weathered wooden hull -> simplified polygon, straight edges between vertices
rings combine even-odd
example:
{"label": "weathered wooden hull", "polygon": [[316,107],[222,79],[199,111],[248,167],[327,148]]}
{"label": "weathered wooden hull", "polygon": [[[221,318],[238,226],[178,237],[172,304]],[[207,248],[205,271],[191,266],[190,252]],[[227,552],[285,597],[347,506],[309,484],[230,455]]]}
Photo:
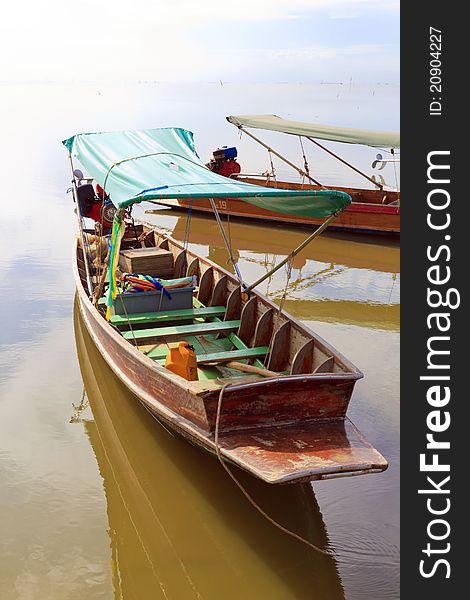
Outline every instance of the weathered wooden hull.
{"label": "weathered wooden hull", "polygon": [[[319,479],[346,474],[352,475],[383,470],[388,466],[383,457],[366,442],[345,416],[355,382],[363,375],[337,352],[336,358],[348,367],[348,372],[287,376],[235,384],[225,389],[220,424],[220,450],[225,457],[264,481],[278,483],[308,479]],[[106,322],[101,313],[89,302],[77,264],[75,270],[79,306],[83,321],[95,344],[115,374],[161,422],[195,444],[215,453],[214,432],[216,412],[221,387],[219,382],[189,382],[165,369],[128,342]],[[200,259],[214,268],[220,268],[205,259]],[[317,341],[332,350],[320,337]]]}
{"label": "weathered wooden hull", "polygon": [[[328,228],[339,230],[361,233],[386,234],[398,235],[400,231],[400,207],[381,202],[384,197],[390,200],[398,200],[398,194],[394,192],[380,192],[376,190],[356,190],[349,188],[334,187],[334,189],[350,194],[353,200],[349,207],[339,215]],[[221,214],[228,214],[234,217],[253,219],[279,225],[293,225],[306,227],[319,226],[324,219],[287,215],[257,207],[241,200],[228,198],[215,200],[218,209]],[[158,204],[175,209],[187,210],[190,204],[188,199],[179,199],[177,200],[159,200]],[[191,203],[192,211],[212,214],[212,208],[209,199],[198,199]],[[279,182],[279,187],[297,189],[299,185]],[[309,189],[320,189],[316,186],[304,186]],[[250,183],[257,183],[257,180],[245,180]]]}

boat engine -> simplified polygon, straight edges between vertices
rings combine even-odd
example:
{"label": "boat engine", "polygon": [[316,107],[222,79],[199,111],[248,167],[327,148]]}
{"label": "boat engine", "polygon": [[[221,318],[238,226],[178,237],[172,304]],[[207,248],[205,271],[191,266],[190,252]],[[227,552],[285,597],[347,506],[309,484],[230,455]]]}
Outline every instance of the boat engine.
{"label": "boat engine", "polygon": [[213,151],[213,157],[206,166],[212,171],[227,178],[238,175],[241,171],[241,167],[237,160],[237,151],[236,147],[228,147],[224,146]]}
{"label": "boat engine", "polygon": [[109,197],[99,185],[96,186],[96,193],[91,182],[77,186],[77,193],[81,216],[90,218],[96,222],[102,224],[103,230],[107,230],[111,228],[116,210]]}

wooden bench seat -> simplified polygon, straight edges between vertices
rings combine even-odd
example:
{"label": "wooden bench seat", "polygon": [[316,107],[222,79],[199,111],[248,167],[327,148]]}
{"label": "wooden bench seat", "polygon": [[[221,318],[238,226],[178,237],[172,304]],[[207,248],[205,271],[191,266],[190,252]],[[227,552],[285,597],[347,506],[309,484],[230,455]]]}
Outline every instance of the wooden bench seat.
{"label": "wooden bench seat", "polygon": [[172,311],[144,313],[136,313],[127,315],[112,315],[110,321],[113,325],[120,326],[130,325],[151,324],[156,324],[168,322],[194,319],[202,317],[208,318],[217,317],[222,317],[225,313],[225,307],[221,306],[210,307],[189,309],[184,309]]}
{"label": "wooden bench seat", "polygon": [[192,336],[232,332],[238,330],[240,323],[239,319],[230,321],[225,321],[201,323],[186,325],[155,328],[129,331],[122,332],[123,338],[132,342],[136,340],[137,342],[143,340],[164,340],[166,341],[182,339],[186,336]]}
{"label": "wooden bench seat", "polygon": [[219,363],[228,361],[252,358],[258,358],[268,355],[269,348],[266,346],[238,350],[233,350],[208,354],[198,355],[197,360],[198,365],[207,364],[217,362]]}
{"label": "wooden bench seat", "polygon": [[[236,349],[204,354],[197,354],[197,365],[204,365],[212,363],[219,363],[228,362],[232,360],[239,360],[263,357],[267,355],[269,351],[268,346],[262,346],[264,347],[251,348],[244,350],[236,350]],[[151,350],[147,354],[148,356],[157,362],[164,364],[168,351],[168,347],[163,344]]]}

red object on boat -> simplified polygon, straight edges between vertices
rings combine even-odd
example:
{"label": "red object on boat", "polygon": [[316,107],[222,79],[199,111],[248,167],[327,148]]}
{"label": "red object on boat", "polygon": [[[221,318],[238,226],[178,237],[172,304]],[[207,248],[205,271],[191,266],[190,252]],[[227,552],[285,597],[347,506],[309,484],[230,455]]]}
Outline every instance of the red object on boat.
{"label": "red object on boat", "polygon": [[238,175],[241,171],[241,165],[236,161],[237,153],[237,149],[234,147],[231,148],[223,147],[213,151],[213,157],[207,166],[210,170],[222,176],[229,178],[233,175]]}
{"label": "red object on boat", "polygon": [[212,170],[220,175],[230,178],[233,174],[237,174],[241,172],[241,167],[239,163],[235,159],[231,159],[222,161],[218,167]]}

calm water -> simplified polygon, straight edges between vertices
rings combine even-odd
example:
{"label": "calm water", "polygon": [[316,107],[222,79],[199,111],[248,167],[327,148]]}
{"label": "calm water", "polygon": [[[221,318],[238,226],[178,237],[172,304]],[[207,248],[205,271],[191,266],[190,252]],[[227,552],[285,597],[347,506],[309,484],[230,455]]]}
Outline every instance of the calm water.
{"label": "calm water", "polygon": [[[75,225],[70,196],[65,195],[70,180],[66,155],[58,142],[76,132],[154,126],[183,126],[194,130],[200,155],[207,159],[215,146],[237,144],[245,170],[266,170],[269,160],[248,140],[239,140],[237,131],[225,122],[225,114],[274,113],[287,117],[353,126],[392,130],[398,127],[398,90],[389,85],[364,87],[296,85],[139,85],[99,87],[95,85],[0,87],[2,211],[0,221],[0,285],[1,289],[0,388],[0,597],[20,600],[94,598],[144,599],[293,598],[321,600],[348,599],[390,600],[398,597],[399,514],[398,395],[399,323],[399,249],[396,242],[336,234],[324,235],[295,260],[286,303],[288,311],[317,331],[360,367],[366,377],[356,386],[349,410],[350,418],[391,463],[384,474],[279,488],[267,487],[241,474],[244,484],[263,507],[280,521],[319,545],[330,544],[336,559],[315,554],[276,530],[251,508],[216,462],[165,432],[116,380],[89,339],[74,311],[74,286],[70,269]],[[231,235],[245,280],[254,280],[302,240],[306,232],[231,223]],[[192,217],[191,246],[226,267],[227,257],[213,221]],[[327,157],[314,153],[309,156],[312,171],[325,183],[361,184],[361,180]],[[166,228],[179,240],[184,236],[185,217],[166,211],[146,213],[139,209],[141,216]],[[370,173],[374,150],[345,147],[344,153]],[[282,297],[286,274],[282,271],[266,283],[263,291],[276,301]],[[283,140],[265,135],[293,158],[299,155],[298,139]],[[85,392],[90,405],[74,423],[70,421]],[[395,185],[395,172],[384,170],[386,182]],[[279,176],[288,174],[277,164]]]}

